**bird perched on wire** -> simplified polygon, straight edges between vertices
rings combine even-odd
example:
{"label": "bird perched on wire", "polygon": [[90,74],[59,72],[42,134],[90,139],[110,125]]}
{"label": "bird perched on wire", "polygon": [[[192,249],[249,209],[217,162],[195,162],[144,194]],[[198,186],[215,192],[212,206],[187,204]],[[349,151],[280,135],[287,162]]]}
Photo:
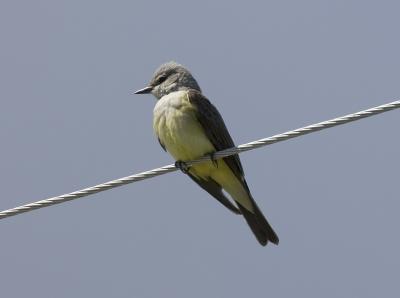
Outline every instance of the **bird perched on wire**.
{"label": "bird perched on wire", "polygon": [[[280,240],[264,216],[254,200],[244,177],[243,169],[238,154],[218,160],[213,159],[214,152],[233,147],[234,143],[219,112],[202,93],[198,83],[186,68],[175,62],[169,62],[160,66],[155,72],[148,86],[135,92],[135,94],[153,94],[158,100],[154,109],[153,128],[163,149],[169,152],[176,161],[175,165],[179,168],[201,187],[234,213],[243,215],[258,241],[263,246],[270,242],[277,244]],[[209,154],[212,160],[189,167],[184,162],[196,159]],[[222,190],[226,191],[234,201],[232,202],[225,196]]]}

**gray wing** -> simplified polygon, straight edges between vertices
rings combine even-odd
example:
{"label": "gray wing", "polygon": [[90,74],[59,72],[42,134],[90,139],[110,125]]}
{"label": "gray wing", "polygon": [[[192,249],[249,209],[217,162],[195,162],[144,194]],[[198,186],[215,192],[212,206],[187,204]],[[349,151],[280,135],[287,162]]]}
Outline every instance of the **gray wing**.
{"label": "gray wing", "polygon": [[[234,143],[218,110],[214,107],[208,99],[199,92],[195,90],[188,91],[189,101],[196,107],[197,111],[196,115],[204,130],[207,136],[216,149],[218,151],[229,148],[234,147]],[[233,155],[223,159],[238,179],[240,181],[247,187],[246,183],[243,178],[244,174],[242,166],[238,155]]]}
{"label": "gray wing", "polygon": [[[218,151],[232,147],[234,147],[233,141],[227,129],[221,116],[215,107],[210,103],[208,99],[199,92],[194,90],[189,90],[189,101],[196,107],[197,111],[196,115],[204,130],[207,136],[214,146]],[[245,188],[248,193],[253,206],[253,213],[236,202],[241,212],[245,218],[248,224],[258,240],[262,245],[266,245],[268,241],[278,244],[279,238],[273,230],[258,207],[251,195],[244,177],[243,169],[238,155],[234,155],[229,157],[223,158],[225,162]],[[222,188],[217,183],[217,187]]]}

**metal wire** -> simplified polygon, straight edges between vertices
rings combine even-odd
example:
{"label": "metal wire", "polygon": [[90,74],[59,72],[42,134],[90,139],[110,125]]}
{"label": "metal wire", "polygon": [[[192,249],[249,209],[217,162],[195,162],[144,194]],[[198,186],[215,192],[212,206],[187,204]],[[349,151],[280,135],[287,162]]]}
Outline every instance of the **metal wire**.
{"label": "metal wire", "polygon": [[[214,159],[218,159],[247,151],[307,134],[328,128],[340,125],[375,115],[395,109],[400,108],[400,101],[395,101],[390,103],[355,113],[314,124],[262,139],[217,152],[213,156]],[[173,163],[162,167],[140,173],[114,180],[101,184],[63,195],[42,200],[6,210],[0,212],[0,219],[13,216],[22,213],[73,200],[113,188],[172,172],[178,170]],[[189,166],[210,160],[210,156],[205,156],[197,160],[185,162]]]}

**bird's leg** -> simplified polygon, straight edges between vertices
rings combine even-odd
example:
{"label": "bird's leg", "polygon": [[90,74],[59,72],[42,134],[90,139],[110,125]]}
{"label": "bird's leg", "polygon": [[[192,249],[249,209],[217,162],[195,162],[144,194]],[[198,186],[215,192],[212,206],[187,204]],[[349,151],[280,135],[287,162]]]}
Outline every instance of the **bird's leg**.
{"label": "bird's leg", "polygon": [[210,153],[208,154],[214,166],[218,168],[218,161],[215,157],[215,152]]}
{"label": "bird's leg", "polygon": [[175,162],[175,167],[181,170],[184,174],[188,174],[190,167],[183,161],[179,160]]}

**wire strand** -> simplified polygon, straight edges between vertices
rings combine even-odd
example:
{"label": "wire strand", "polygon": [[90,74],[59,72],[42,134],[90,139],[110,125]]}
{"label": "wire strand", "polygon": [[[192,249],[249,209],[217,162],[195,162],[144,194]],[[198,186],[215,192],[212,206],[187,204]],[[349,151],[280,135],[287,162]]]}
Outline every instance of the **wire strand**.
{"label": "wire strand", "polygon": [[[375,115],[395,109],[400,108],[400,101],[396,101],[351,114],[310,125],[266,138],[255,141],[217,152],[213,156],[214,159],[218,159],[276,143],[328,128],[340,125]],[[173,163],[162,167],[132,175],[73,192],[59,196],[46,199],[27,204],[0,212],[0,219],[9,217],[34,210],[73,200],[110,189],[128,184],[172,172],[178,170]],[[210,160],[210,156],[205,156],[197,160],[185,162],[189,166]]]}

